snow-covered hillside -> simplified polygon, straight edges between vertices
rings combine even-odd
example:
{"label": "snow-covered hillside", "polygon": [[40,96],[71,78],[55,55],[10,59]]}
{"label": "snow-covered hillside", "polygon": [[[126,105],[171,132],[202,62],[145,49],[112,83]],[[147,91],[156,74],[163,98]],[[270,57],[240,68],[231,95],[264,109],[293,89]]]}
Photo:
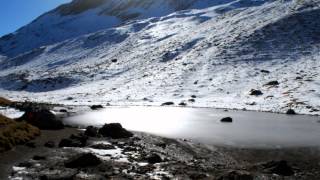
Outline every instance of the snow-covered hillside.
{"label": "snow-covered hillside", "polygon": [[[95,104],[102,103],[134,105],[159,105],[164,102],[171,101],[176,103],[185,102],[190,106],[200,106],[224,108],[231,108],[283,112],[290,108],[294,108],[297,112],[311,114],[319,114],[320,106],[320,46],[320,2],[310,0],[263,1],[253,0],[237,0],[207,5],[197,5],[197,9],[190,8],[167,15],[148,18],[140,18],[114,27],[102,29],[93,33],[83,35],[46,46],[37,47],[32,50],[7,59],[0,60],[0,79],[1,95],[18,99],[26,99],[71,104]],[[252,89],[262,91],[261,95],[249,95]],[[18,52],[8,50],[9,54]]]}
{"label": "snow-covered hillside", "polygon": [[0,38],[0,54],[11,57],[17,56],[18,54],[26,52],[41,46],[48,45],[85,34],[108,28],[119,26],[120,24],[124,24],[131,20],[148,18],[153,17],[160,17],[174,12],[180,10],[199,8],[210,6],[227,2],[232,0],[75,0],[69,4],[65,4],[41,16],[28,25],[19,29],[18,31],[12,34],[9,34]]}

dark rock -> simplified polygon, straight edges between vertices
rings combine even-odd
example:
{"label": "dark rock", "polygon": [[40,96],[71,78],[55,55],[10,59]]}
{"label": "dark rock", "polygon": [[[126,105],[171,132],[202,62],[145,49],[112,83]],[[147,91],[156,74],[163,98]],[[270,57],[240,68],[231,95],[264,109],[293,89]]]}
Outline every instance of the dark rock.
{"label": "dark rock", "polygon": [[59,112],[63,113],[67,113],[68,111],[65,109],[60,109]]}
{"label": "dark rock", "polygon": [[35,142],[28,142],[24,145],[30,148],[36,148],[36,146]]}
{"label": "dark rock", "polygon": [[263,165],[265,170],[268,172],[275,174],[277,174],[283,176],[290,176],[294,174],[293,168],[288,165],[287,161],[281,160],[283,161],[272,161],[267,163]]}
{"label": "dark rock", "polygon": [[98,130],[100,130],[96,127],[90,126],[88,126],[85,131],[84,133],[86,136],[93,137],[97,137],[98,135]]}
{"label": "dark rock", "polygon": [[33,166],[34,165],[30,162],[26,161],[24,162],[22,162],[17,165],[17,167],[22,167],[29,168]]}
{"label": "dark rock", "polygon": [[295,115],[297,113],[292,109],[288,109],[290,110],[287,110],[286,114],[291,115]]}
{"label": "dark rock", "polygon": [[69,98],[66,98],[66,100],[73,100],[75,98],[71,97],[67,97]]}
{"label": "dark rock", "polygon": [[116,149],[113,145],[109,144],[94,144],[96,145],[91,145],[90,148],[102,150],[107,150]]}
{"label": "dark rock", "polygon": [[99,132],[102,136],[107,137],[109,137],[115,139],[128,138],[133,136],[133,134],[122,127],[121,124],[117,123],[112,123],[110,124],[105,124],[101,129],[100,127]]}
{"label": "dark rock", "polygon": [[84,153],[71,158],[66,162],[65,163],[65,167],[70,168],[76,168],[91,167],[96,166],[102,163],[100,159],[96,156],[91,153]]}
{"label": "dark rock", "polygon": [[187,106],[187,103],[183,102],[179,103],[179,106]]}
{"label": "dark rock", "polygon": [[157,168],[152,165],[147,165],[145,166],[139,166],[136,171],[136,173],[140,174],[144,174],[149,173],[153,171],[155,170],[153,169]]}
{"label": "dark rock", "polygon": [[254,179],[252,175],[248,172],[244,171],[231,171],[229,172],[228,172],[218,178],[218,180],[252,180]]}
{"label": "dark rock", "polygon": [[296,80],[302,80],[304,78],[300,77],[296,77]]}
{"label": "dark rock", "polygon": [[47,158],[44,156],[35,155],[34,157],[33,155],[33,160],[38,160],[36,161],[41,160],[45,160]]}
{"label": "dark rock", "polygon": [[192,103],[196,102],[195,101],[195,99],[189,99],[188,101]]}
{"label": "dark rock", "polygon": [[86,146],[86,145],[88,138],[87,136],[83,135],[72,135],[67,139],[62,139],[59,144],[59,147],[82,147]]}
{"label": "dark rock", "polygon": [[76,176],[77,172],[75,169],[63,169],[65,170],[51,171],[42,171],[39,175],[39,179],[42,180],[71,180],[75,179],[75,174]]}
{"label": "dark rock", "polygon": [[115,63],[119,60],[116,59],[112,59],[111,62]]}
{"label": "dark rock", "polygon": [[267,70],[261,70],[260,72],[268,74],[271,72]]}
{"label": "dark rock", "polygon": [[166,102],[161,105],[162,106],[167,106],[174,105],[174,102]]}
{"label": "dark rock", "polygon": [[265,86],[275,86],[281,84],[277,81],[271,81],[267,83],[266,82]]}
{"label": "dark rock", "polygon": [[263,95],[262,91],[253,89],[250,91],[250,95],[258,96]]}
{"label": "dark rock", "polygon": [[37,127],[42,130],[54,130],[63,129],[64,127],[63,123],[59,120],[57,118],[52,112],[46,109],[43,109],[39,110],[29,110],[25,112],[23,116],[17,119],[17,121],[25,121],[30,124]]}
{"label": "dark rock", "polygon": [[164,149],[168,146],[166,145],[168,144],[164,143],[159,142],[161,143],[156,143],[155,145],[160,147]]}
{"label": "dark rock", "polygon": [[50,148],[54,148],[55,146],[55,142],[53,141],[49,141],[45,143],[44,146]]}
{"label": "dark rock", "polygon": [[198,97],[195,95],[191,95],[191,99],[192,98],[194,99]]}
{"label": "dark rock", "polygon": [[230,117],[224,117],[226,118],[222,118],[220,121],[224,123],[232,123],[233,121],[234,120]]}
{"label": "dark rock", "polygon": [[93,110],[103,109],[103,106],[101,105],[92,105],[90,108]]}
{"label": "dark rock", "polygon": [[154,154],[154,153],[146,157],[146,159],[148,162],[148,163],[152,164],[159,163],[163,161],[161,157],[157,154]]}

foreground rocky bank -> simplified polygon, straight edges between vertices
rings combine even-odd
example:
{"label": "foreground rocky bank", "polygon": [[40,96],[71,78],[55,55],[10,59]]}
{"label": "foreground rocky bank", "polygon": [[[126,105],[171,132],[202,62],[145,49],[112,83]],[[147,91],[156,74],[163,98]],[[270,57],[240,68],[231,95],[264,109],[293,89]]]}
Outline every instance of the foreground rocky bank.
{"label": "foreground rocky bank", "polygon": [[[148,134],[128,131],[119,124],[107,124],[100,128],[88,127],[84,130],[70,127],[57,128],[57,116],[49,113],[52,111],[36,110],[32,108],[24,115],[26,120],[41,129],[41,135],[35,139],[17,146],[11,150],[0,154],[0,179],[126,179],[213,179],[230,180],[237,179],[241,180],[262,179],[320,179],[320,167],[318,163],[320,159],[320,147],[304,148],[260,149],[227,147],[223,147],[197,143],[187,139],[168,139]],[[43,123],[36,123],[48,114],[52,126],[42,127]],[[63,114],[69,113],[66,107],[59,110]],[[33,114],[27,117],[28,112]]]}

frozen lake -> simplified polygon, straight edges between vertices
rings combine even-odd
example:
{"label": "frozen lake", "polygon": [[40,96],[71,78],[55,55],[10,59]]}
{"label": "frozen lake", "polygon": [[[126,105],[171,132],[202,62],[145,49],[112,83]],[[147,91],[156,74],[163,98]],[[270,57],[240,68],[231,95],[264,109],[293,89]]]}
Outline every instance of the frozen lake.
{"label": "frozen lake", "polygon": [[[225,145],[241,147],[266,148],[297,147],[301,147],[320,146],[320,117],[303,115],[290,115],[260,112],[240,111],[226,111],[217,109],[203,108],[156,107],[111,107],[98,111],[90,112],[82,114],[65,119],[65,123],[85,127],[89,125],[97,126],[101,126],[106,123],[113,123],[117,122],[122,124],[124,128],[134,131],[144,132],[171,138],[183,138],[190,139],[204,143],[219,145]],[[219,121],[224,117],[233,117],[233,123],[223,123]]]}

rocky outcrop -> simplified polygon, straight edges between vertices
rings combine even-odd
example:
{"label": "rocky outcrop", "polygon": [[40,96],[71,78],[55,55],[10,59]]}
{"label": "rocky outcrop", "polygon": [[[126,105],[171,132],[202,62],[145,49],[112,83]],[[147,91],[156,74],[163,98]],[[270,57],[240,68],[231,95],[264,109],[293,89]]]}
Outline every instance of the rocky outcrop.
{"label": "rocky outcrop", "polygon": [[38,110],[30,109],[31,110],[27,110],[23,116],[17,119],[19,121],[25,121],[30,124],[42,130],[54,130],[63,129],[64,127],[63,123],[50,111],[46,109],[42,109]]}

